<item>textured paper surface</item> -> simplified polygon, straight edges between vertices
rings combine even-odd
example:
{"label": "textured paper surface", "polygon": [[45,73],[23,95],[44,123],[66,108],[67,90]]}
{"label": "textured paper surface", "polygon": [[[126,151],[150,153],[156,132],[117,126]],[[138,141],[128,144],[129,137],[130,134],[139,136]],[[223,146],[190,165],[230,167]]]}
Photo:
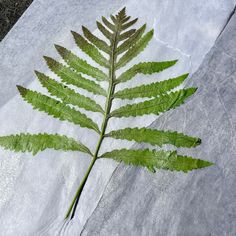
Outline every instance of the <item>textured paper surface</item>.
{"label": "textured paper surface", "polygon": [[[69,30],[81,31],[81,24],[88,26],[92,31],[95,27],[95,20],[102,15],[106,16],[126,5],[128,14],[139,18],[140,24],[146,23],[155,29],[155,37],[147,48],[136,61],[169,60],[178,58],[179,62],[175,67],[155,76],[148,76],[149,81],[156,78],[160,80],[187,72],[194,73],[211,47],[224,26],[234,6],[234,1],[214,1],[202,2],[189,1],[183,5],[183,1],[155,1],[151,2],[143,1],[138,5],[133,1],[106,1],[98,2],[94,1],[80,2],[71,0],[66,2],[61,1],[49,2],[36,0],[10,33],[0,45],[0,49],[3,59],[0,66],[1,72],[1,106],[0,115],[1,135],[19,132],[56,132],[78,138],[93,148],[98,138],[94,133],[54,119],[44,114],[34,110],[16,94],[15,84],[22,84],[34,89],[41,89],[33,74],[33,69],[39,69],[44,72],[48,72],[41,55],[48,55],[59,59],[52,43],[58,43],[78,53]],[[118,164],[110,160],[99,160],[92,171],[82,195],[74,220],[67,224],[63,224],[62,219],[81,179],[89,163],[89,157],[83,154],[68,152],[45,151],[33,157],[29,154],[15,154],[11,152],[1,150],[0,192],[1,196],[0,205],[1,209],[0,220],[0,228],[4,235],[54,235],[60,231],[63,235],[78,235],[88,219],[84,232],[90,235],[109,235],[114,232],[123,235],[127,231],[142,235],[155,232],[149,230],[150,226],[143,224],[138,227],[134,222],[137,217],[134,213],[137,201],[145,201],[146,196],[136,194],[136,203],[132,204],[132,193],[128,193],[130,183],[122,180],[123,171],[128,174],[132,183],[140,171],[139,178],[143,178],[143,183],[134,185],[140,189],[148,183],[156,182],[155,193],[150,193],[150,197],[154,202],[162,186],[168,185],[171,177],[180,182],[179,189],[182,181],[175,178],[179,176],[186,181],[191,181],[188,175],[172,173],[166,173],[164,178],[150,174],[146,171],[128,167],[119,166],[112,177],[112,174]],[[190,110],[191,116],[188,124],[185,112],[179,112],[184,118],[174,122],[170,119],[177,114],[170,112],[169,118],[171,126],[162,126],[193,134],[201,136],[204,125],[197,126],[196,119],[203,122],[203,118],[199,120],[200,111],[191,109],[199,98],[195,96],[188,102],[193,104],[184,106],[182,111]],[[140,221],[147,221],[164,222],[173,205],[168,205],[168,201],[164,198],[159,203],[163,208],[162,214],[155,211],[146,218],[144,213]],[[119,121],[115,119],[115,127],[137,126],[135,124],[149,125],[156,119],[155,115],[150,118],[144,117]],[[108,140],[104,144],[101,151],[109,150],[113,147],[118,148],[121,144],[131,146],[132,142],[128,143]],[[192,153],[203,160],[208,158],[202,154],[213,151],[207,145],[202,145]],[[125,208],[126,195],[131,208],[130,217],[126,226],[119,228],[129,208]],[[101,221],[107,216],[107,212],[102,212],[107,208],[108,212],[113,211],[115,216],[106,227]],[[166,117],[160,117],[153,127],[159,127],[160,124],[165,125],[168,120]],[[111,181],[102,202],[97,205],[110,178]],[[129,84],[137,83],[147,77],[140,76]],[[214,132],[216,126],[208,126],[209,132]],[[127,191],[119,193],[119,189],[126,187]],[[169,235],[176,235],[174,227]],[[142,209],[148,212],[145,203]],[[201,87],[203,81],[195,84]],[[219,109],[217,99],[215,110]],[[167,231],[160,229],[160,235]],[[120,215],[121,222],[116,221]],[[118,197],[120,204],[115,203]],[[154,205],[156,210],[160,205]],[[195,75],[189,83],[197,77]],[[110,196],[110,201],[106,202]],[[198,176],[197,171],[194,175]]]}

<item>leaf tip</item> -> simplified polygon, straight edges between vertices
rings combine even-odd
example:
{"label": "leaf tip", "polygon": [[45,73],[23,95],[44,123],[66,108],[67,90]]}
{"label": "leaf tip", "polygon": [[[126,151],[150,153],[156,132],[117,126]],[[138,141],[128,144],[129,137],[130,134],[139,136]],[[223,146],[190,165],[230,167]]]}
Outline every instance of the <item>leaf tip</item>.
{"label": "leaf tip", "polygon": [[44,59],[48,67],[51,68],[54,63],[52,62],[54,61],[51,57],[45,56],[43,56]]}
{"label": "leaf tip", "polygon": [[199,89],[196,87],[192,87],[190,88],[192,93],[193,94]]}
{"label": "leaf tip", "polygon": [[122,15],[122,16],[126,14],[126,7],[123,7],[118,13],[118,15]]}
{"label": "leaf tip", "polygon": [[36,70],[34,70],[34,74],[35,73],[37,77],[41,77],[45,75],[41,72]]}
{"label": "leaf tip", "polygon": [[34,72],[39,80],[40,82],[43,78],[43,76],[44,74],[36,70],[34,70]]}
{"label": "leaf tip", "polygon": [[209,167],[213,165],[214,165],[214,163],[207,161],[203,160],[199,160],[198,168],[202,168]]}
{"label": "leaf tip", "polygon": [[200,140],[202,139],[198,138],[197,139],[195,143],[195,147],[196,146],[200,145],[202,141]]}
{"label": "leaf tip", "polygon": [[27,92],[27,89],[19,85],[16,85],[17,88],[21,96],[25,96]]}
{"label": "leaf tip", "polygon": [[34,70],[34,72],[36,75],[37,76],[41,74],[42,73],[36,70]]}
{"label": "leaf tip", "polygon": [[56,44],[54,44],[54,46],[56,49],[62,47],[60,45]]}
{"label": "leaf tip", "polygon": [[65,52],[65,48],[57,44],[54,44],[54,48],[55,47],[59,54],[63,54]]}
{"label": "leaf tip", "polygon": [[48,63],[51,59],[51,58],[47,56],[43,56],[44,60]]}
{"label": "leaf tip", "polygon": [[78,35],[78,33],[72,30],[71,29],[71,34],[72,34],[74,38]]}
{"label": "leaf tip", "polygon": [[46,76],[46,75],[40,72],[35,70],[36,71],[34,71],[39,81],[43,84],[44,80],[45,82],[47,77]]}
{"label": "leaf tip", "polygon": [[189,73],[186,73],[182,75],[184,76],[182,77],[187,78],[189,75]]}

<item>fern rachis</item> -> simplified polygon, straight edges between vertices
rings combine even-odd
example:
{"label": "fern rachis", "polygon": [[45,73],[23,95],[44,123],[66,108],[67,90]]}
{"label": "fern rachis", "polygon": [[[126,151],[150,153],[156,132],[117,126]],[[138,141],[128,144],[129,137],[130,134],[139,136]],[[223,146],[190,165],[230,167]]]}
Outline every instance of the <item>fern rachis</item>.
{"label": "fern rachis", "polygon": [[[131,164],[137,166],[142,166],[153,172],[157,169],[163,169],[187,172],[191,170],[211,166],[210,162],[176,154],[178,151],[161,151],[146,149],[120,149],[100,154],[100,149],[104,139],[108,137],[133,141],[140,143],[142,142],[161,147],[167,143],[175,147],[183,147],[188,148],[195,147],[201,143],[200,139],[173,131],[156,130],[147,128],[128,128],[106,132],[107,125],[112,117],[126,117],[153,114],[158,115],[183,104],[188,97],[195,93],[196,88],[189,88],[172,91],[186,79],[188,74],[183,75],[163,81],[116,91],[116,85],[130,80],[138,74],[151,74],[160,72],[174,65],[178,61],[150,62],[141,62],[132,66],[117,78],[116,73],[118,69],[123,67],[145,49],[153,35],[153,29],[145,34],[146,24],[137,30],[129,29],[138,19],[130,20],[126,15],[124,7],[116,16],[111,15],[111,22],[102,16],[102,23],[97,22],[97,26],[106,39],[105,41],[92,34],[86,27],[82,27],[84,36],[72,31],[73,36],[78,47],[98,64],[108,70],[107,74],[80,58],[72,52],[61,46],[55,45],[56,49],[67,65],[66,66],[49,57],[44,57],[48,66],[62,81],[57,81],[40,72],[35,71],[36,75],[42,86],[48,90],[50,97],[28,89],[21,86],[17,86],[20,93],[24,100],[32,105],[34,109],[45,112],[55,118],[88,128],[99,134],[99,137],[94,154],[82,143],[71,138],[57,134],[19,134],[0,137],[0,145],[7,149],[24,152],[31,152],[35,154],[48,148],[67,151],[78,151],[86,153],[92,157],[88,170],[83,178],[68,210],[65,218],[73,218],[81,193],[93,166],[98,158],[111,158],[117,161],[122,161],[126,164]],[[70,87],[71,85],[102,96],[106,96],[106,102],[103,108],[90,97],[78,93]],[[129,104],[112,111],[112,103],[114,99],[134,99],[137,98],[146,98],[145,102],[133,103]],[[78,109],[81,108],[94,112],[102,113],[103,119],[100,127],[90,118]],[[99,85],[100,81],[105,81],[109,84],[107,92]],[[86,76],[94,77],[95,81],[87,78]],[[76,109],[69,105],[77,106]],[[108,57],[103,56],[104,52]]]}

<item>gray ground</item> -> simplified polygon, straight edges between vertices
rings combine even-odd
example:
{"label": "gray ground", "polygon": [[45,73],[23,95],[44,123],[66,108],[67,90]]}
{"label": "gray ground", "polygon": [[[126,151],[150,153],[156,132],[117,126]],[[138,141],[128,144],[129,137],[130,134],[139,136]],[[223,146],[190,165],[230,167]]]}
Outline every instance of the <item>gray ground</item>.
{"label": "gray ground", "polygon": [[34,0],[0,0],[0,42],[8,32],[13,26],[19,18],[24,12],[27,8],[32,2]]}

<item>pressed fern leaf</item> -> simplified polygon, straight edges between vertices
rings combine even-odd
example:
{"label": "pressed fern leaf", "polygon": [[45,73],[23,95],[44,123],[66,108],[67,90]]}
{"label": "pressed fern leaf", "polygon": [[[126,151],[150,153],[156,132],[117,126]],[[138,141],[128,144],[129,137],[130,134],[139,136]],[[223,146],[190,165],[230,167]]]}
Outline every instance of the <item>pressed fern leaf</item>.
{"label": "pressed fern leaf", "polygon": [[184,74],[175,78],[170,79],[159,82],[152,83],[147,85],[142,85],[137,87],[124,89],[117,92],[114,95],[115,98],[125,99],[144,98],[146,97],[147,98],[155,97],[166,93],[175,88],[184,82],[185,79],[187,78],[188,74]]}
{"label": "pressed fern leaf", "polygon": [[142,52],[152,38],[153,34],[153,30],[151,30],[145,35],[133,46],[123,55],[117,63],[116,66],[117,69],[124,66],[130,61],[134,58],[141,52]]}
{"label": "pressed fern leaf", "polygon": [[40,110],[38,111],[43,111],[52,116],[59,119],[60,120],[66,120],[73,123],[87,128],[92,129],[99,133],[100,132],[98,127],[96,123],[94,122],[84,114],[74,109],[59,101],[47,96],[31,90],[25,88],[21,86],[17,86],[20,93],[24,100],[31,104],[34,108]]}
{"label": "pressed fern leaf", "polygon": [[201,143],[200,139],[195,137],[191,137],[175,131],[168,131],[156,130],[145,128],[126,128],[124,129],[112,131],[105,136],[110,137],[118,139],[124,139],[132,141],[133,140],[139,143],[143,142],[152,144],[153,145],[162,146],[165,144],[170,144],[175,146],[176,147],[186,147],[188,148],[195,147]]}
{"label": "pressed fern leaf", "polygon": [[134,29],[130,29],[132,30],[129,30],[125,32],[124,33],[119,35],[118,39],[119,41],[123,41],[123,40],[127,39],[134,34],[136,30]]}
{"label": "pressed fern leaf", "polygon": [[110,17],[113,23],[117,25],[118,22],[116,17],[115,16],[111,14]]}
{"label": "pressed fern leaf", "polygon": [[[24,100],[38,110],[63,121],[68,121],[75,125],[96,131],[99,137],[93,153],[81,142],[58,134],[19,134],[0,137],[0,146],[15,151],[37,153],[48,148],[57,150],[86,152],[91,155],[92,159],[87,171],[70,205],[65,218],[73,218],[82,191],[92,168],[98,158],[109,158],[127,164],[144,167],[153,172],[159,169],[188,172],[192,170],[210,166],[210,162],[186,156],[178,155],[176,151],[160,151],[145,149],[132,150],[122,149],[100,154],[101,146],[105,138],[121,139],[141,143],[145,143],[161,147],[166,144],[176,147],[192,148],[198,146],[202,142],[199,138],[172,131],[156,130],[142,127],[119,129],[106,133],[108,122],[112,122],[113,116],[118,118],[154,114],[158,115],[183,104],[195,92],[196,88],[177,89],[182,84],[189,74],[186,74],[159,82],[160,81],[116,91],[116,85],[130,80],[139,74],[154,74],[165,70],[175,65],[177,60],[154,62],[142,61],[132,66],[117,77],[117,71],[129,63],[147,47],[154,34],[152,29],[145,33],[146,23],[137,30],[131,27],[138,21],[127,16],[124,8],[115,15],[111,15],[110,19],[103,17],[101,22],[97,22],[97,27],[104,37],[100,38],[93,34],[86,27],[82,26],[83,35],[72,31],[75,43],[83,53],[87,54],[99,67],[91,65],[73,52],[59,45],[55,45],[56,49],[66,64],[63,64],[49,57],[44,57],[49,69],[59,77],[60,81],[55,80],[40,72],[35,72],[42,86],[48,90],[49,96],[18,86],[19,91]],[[149,98],[146,101],[124,105],[112,111],[112,104],[114,99],[134,99],[136,98]],[[82,95],[71,87],[72,85],[91,93],[104,96],[106,100],[104,106],[100,106],[95,100],[87,95]],[[89,117],[80,111],[79,108],[102,114],[103,120],[99,126]],[[104,90],[104,81],[107,85]]]}
{"label": "pressed fern leaf", "polygon": [[[126,17],[122,20],[121,21],[122,25],[124,25],[124,23],[125,23],[132,17],[128,16]],[[122,17],[117,15],[117,17],[123,18]]]}
{"label": "pressed fern leaf", "polygon": [[164,112],[174,108],[184,103],[184,101],[196,91],[196,88],[187,88],[189,89],[184,89],[168,94],[163,95],[153,99],[147,101],[134,104],[130,104],[119,108],[118,109],[111,112],[111,116],[116,117],[124,117],[135,116],[139,116],[147,114],[154,114],[158,115],[162,112]]}
{"label": "pressed fern leaf", "polygon": [[88,97],[81,95],[77,93],[73,90],[62,84],[54,80],[42,73],[35,71],[36,74],[43,87],[45,87],[51,95],[55,96],[62,100],[65,104],[69,104],[77,106],[85,109],[91,111],[104,113],[104,112],[100,105],[98,104],[93,100]]}
{"label": "pressed fern leaf", "polygon": [[125,30],[137,22],[138,18],[137,18],[133,20],[132,20],[129,22],[125,24],[122,24],[121,29],[121,30]]}
{"label": "pressed fern leaf", "polygon": [[5,149],[9,149],[14,151],[17,152],[32,152],[33,155],[36,155],[37,153],[46,149],[51,149],[69,151],[79,151],[87,153],[91,155],[90,151],[86,146],[79,142],[71,138],[66,137],[66,136],[55,134],[22,134],[24,133],[20,134],[5,136],[0,137],[0,145],[4,147]]}
{"label": "pressed fern leaf", "polygon": [[90,80],[83,77],[79,74],[75,72],[69,68],[60,63],[49,57],[44,56],[44,58],[48,66],[51,70],[53,72],[61,78],[62,82],[66,83],[64,84],[72,85],[76,86],[76,87],[84,89],[95,94],[106,96],[107,94],[105,90],[98,84],[93,81]]}
{"label": "pressed fern leaf", "polygon": [[147,167],[150,171],[155,172],[156,169],[165,169],[173,171],[180,171],[187,172],[191,170],[196,169],[207,167],[213,164],[212,163],[198,159],[194,159],[190,157],[178,155],[176,151],[158,151],[146,149],[142,150],[132,150],[123,149],[119,150],[115,150],[106,153],[101,156],[101,158],[111,158],[117,161],[122,161],[126,164],[131,164],[136,166],[140,166]]}
{"label": "pressed fern leaf", "polygon": [[104,41],[100,39],[94,35],[84,26],[82,26],[83,33],[86,38],[95,46],[99,49],[108,54],[109,54],[111,50],[110,49],[110,48],[105,41]]}
{"label": "pressed fern leaf", "polygon": [[102,20],[105,26],[109,27],[107,28],[110,29],[113,33],[115,30],[115,25],[110,22],[104,17],[102,17]]}
{"label": "pressed fern leaf", "polygon": [[97,21],[97,26],[100,31],[105,37],[111,41],[113,36],[111,32],[104,27],[101,23]]}
{"label": "pressed fern leaf", "polygon": [[85,39],[79,34],[73,31],[72,32],[72,33],[74,37],[76,43],[82,51],[83,51],[88,55],[96,62],[102,66],[107,67],[109,67],[109,63],[105,57],[103,57],[103,56],[96,47],[92,44],[88,43],[89,42]]}
{"label": "pressed fern leaf", "polygon": [[146,28],[146,24],[145,24],[140,28],[128,39],[119,46],[116,51],[117,54],[120,54],[127,50],[136,43],[137,43],[137,42],[142,36]]}
{"label": "pressed fern leaf", "polygon": [[70,67],[77,71],[90,76],[100,81],[107,80],[108,80],[108,76],[103,72],[99,69],[95,67],[90,65],[84,60],[78,57],[70,51],[63,47],[58,45],[55,45],[55,49],[56,48],[58,52],[65,61],[66,62],[67,62]]}
{"label": "pressed fern leaf", "polygon": [[173,61],[155,62],[145,62],[137,64],[132,67],[128,70],[121,74],[117,79],[116,83],[126,82],[127,81],[131,79],[136,75],[140,73],[143,74],[151,74],[160,72],[174,65],[177,61],[178,60],[173,60]]}

